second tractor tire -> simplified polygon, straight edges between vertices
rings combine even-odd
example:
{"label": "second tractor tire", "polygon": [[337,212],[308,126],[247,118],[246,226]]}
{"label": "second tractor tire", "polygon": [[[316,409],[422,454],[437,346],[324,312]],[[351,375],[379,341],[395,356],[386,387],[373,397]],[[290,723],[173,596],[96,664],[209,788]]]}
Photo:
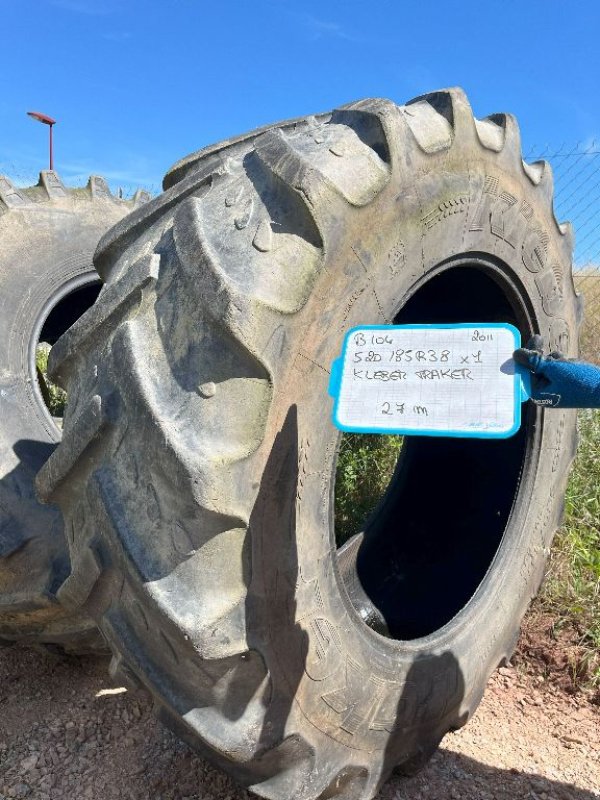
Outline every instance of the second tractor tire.
{"label": "second tractor tire", "polygon": [[39,343],[49,347],[93,303],[101,284],[92,263],[93,252],[103,233],[149,197],[140,191],[131,202],[114,197],[103,178],[93,175],[85,188],[66,188],[55,171],[42,171],[38,185],[20,189],[0,175],[0,639],[60,645],[66,651],[97,649],[102,640],[92,619],[65,611],[56,600],[56,590],[70,573],[69,556],[60,510],[39,503],[34,492],[34,477],[61,438],[60,419],[54,418],[47,406],[48,395],[43,376],[35,365]]}

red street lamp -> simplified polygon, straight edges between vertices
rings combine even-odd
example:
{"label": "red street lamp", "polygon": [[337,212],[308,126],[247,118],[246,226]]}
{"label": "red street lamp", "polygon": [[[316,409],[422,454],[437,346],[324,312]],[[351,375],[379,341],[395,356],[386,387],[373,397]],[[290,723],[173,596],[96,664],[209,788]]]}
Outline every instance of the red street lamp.
{"label": "red street lamp", "polygon": [[38,121],[49,126],[49,169],[53,171],[53,149],[52,126],[55,124],[56,120],[40,112],[28,111],[27,114]]}

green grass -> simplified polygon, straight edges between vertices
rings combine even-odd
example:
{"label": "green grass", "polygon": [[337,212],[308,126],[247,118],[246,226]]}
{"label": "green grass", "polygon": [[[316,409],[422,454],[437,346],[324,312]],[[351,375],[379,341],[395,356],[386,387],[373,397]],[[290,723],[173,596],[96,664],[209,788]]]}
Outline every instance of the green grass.
{"label": "green grass", "polygon": [[565,520],[554,541],[546,577],[537,604],[555,618],[557,627],[570,626],[579,634],[579,643],[583,650],[582,658],[586,663],[586,682],[594,686],[600,686],[600,410],[584,410],[579,412],[579,447],[565,497]]}
{"label": "green grass", "polygon": [[46,405],[52,416],[62,418],[66,407],[67,395],[65,391],[49,380],[47,373],[49,351],[49,347],[42,343],[37,346],[36,351],[36,361],[37,375],[40,389]]}
{"label": "green grass", "polygon": [[372,434],[344,434],[342,438],[337,465],[335,499],[335,527],[336,541],[339,547],[352,536],[360,531],[364,522],[379,501],[391,479],[404,437]]}

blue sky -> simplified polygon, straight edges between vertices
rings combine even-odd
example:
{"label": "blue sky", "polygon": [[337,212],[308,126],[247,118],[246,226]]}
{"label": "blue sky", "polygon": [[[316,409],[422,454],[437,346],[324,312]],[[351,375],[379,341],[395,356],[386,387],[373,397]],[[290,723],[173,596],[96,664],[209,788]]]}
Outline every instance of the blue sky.
{"label": "blue sky", "polygon": [[346,2],[266,0],[212,3],[187,0],[1,0],[3,65],[0,98],[0,171],[24,185],[35,181],[40,168],[46,168],[47,129],[26,117],[26,110],[38,110],[55,117],[55,167],[68,185],[82,184],[90,173],[105,174],[113,187],[123,186],[127,192],[138,185],[158,192],[163,173],[179,158],[210,143],[280,119],[328,110],[336,105],[367,96],[386,96],[400,103],[425,91],[458,84],[466,90],[477,115],[509,110],[519,117],[525,151],[600,139],[599,4],[590,0],[568,4],[554,0],[491,0]]}

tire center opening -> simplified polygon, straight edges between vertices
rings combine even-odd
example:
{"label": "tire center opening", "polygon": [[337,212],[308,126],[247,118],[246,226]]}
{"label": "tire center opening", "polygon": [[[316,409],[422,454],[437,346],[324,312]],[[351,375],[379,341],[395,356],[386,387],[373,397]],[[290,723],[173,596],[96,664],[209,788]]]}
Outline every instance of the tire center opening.
{"label": "tire center opening", "polygon": [[[446,625],[467,605],[490,568],[505,532],[518,492],[527,443],[530,417],[525,406],[520,430],[507,440],[407,436],[403,438],[373,435],[343,434],[335,481],[335,528],[338,551],[338,570],[351,603],[369,626],[391,638],[406,641],[428,636]],[[526,313],[514,291],[510,291],[498,271],[485,269],[478,264],[461,264],[437,273],[412,295],[396,315],[393,324],[480,322],[508,322],[519,328],[524,338],[530,334]],[[378,495],[373,497],[373,472],[381,483]],[[356,509],[355,519],[348,519],[348,509]],[[390,477],[386,488],[385,469]]]}
{"label": "tire center opening", "polygon": [[30,348],[30,367],[36,392],[38,403],[47,410],[55,425],[60,429],[67,400],[66,392],[51,381],[47,374],[47,364],[50,350],[56,342],[96,300],[102,286],[101,281],[93,274],[85,273],[62,286],[46,303],[39,316],[34,331]]}

